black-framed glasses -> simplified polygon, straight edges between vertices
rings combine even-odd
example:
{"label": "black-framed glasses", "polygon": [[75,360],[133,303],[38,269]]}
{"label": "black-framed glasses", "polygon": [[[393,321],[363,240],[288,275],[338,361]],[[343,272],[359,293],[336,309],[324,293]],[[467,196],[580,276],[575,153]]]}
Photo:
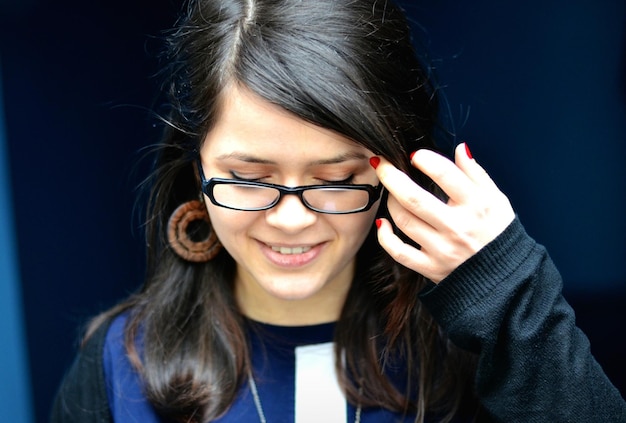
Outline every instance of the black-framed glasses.
{"label": "black-framed glasses", "polygon": [[371,185],[352,185],[348,184],[336,185],[312,185],[293,187],[253,181],[219,178],[211,178],[206,181],[200,160],[196,160],[201,180],[201,186],[203,193],[207,195],[213,204],[230,209],[244,211],[258,211],[270,209],[278,204],[284,195],[297,195],[305,207],[316,212],[330,214],[348,214],[368,211],[380,197],[382,189],[382,183],[375,187]]}

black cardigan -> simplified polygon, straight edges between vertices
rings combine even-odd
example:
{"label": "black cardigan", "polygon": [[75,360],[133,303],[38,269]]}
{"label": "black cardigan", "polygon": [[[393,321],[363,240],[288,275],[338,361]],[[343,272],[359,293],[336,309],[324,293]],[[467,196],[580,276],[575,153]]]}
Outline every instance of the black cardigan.
{"label": "black cardigan", "polygon": [[103,355],[104,345],[109,324],[107,323],[98,328],[81,350],[67,374],[58,392],[53,406],[51,418],[51,423],[113,423],[109,408],[103,362]]}

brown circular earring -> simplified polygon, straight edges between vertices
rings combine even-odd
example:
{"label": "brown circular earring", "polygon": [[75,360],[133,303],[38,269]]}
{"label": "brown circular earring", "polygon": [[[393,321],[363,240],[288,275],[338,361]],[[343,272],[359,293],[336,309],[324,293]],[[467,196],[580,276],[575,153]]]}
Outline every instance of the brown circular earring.
{"label": "brown circular earring", "polygon": [[205,262],[210,260],[218,254],[222,246],[218,239],[212,226],[205,206],[201,201],[193,200],[182,204],[172,214],[168,222],[167,234],[169,243],[171,247],[179,256],[188,261],[195,262]]}

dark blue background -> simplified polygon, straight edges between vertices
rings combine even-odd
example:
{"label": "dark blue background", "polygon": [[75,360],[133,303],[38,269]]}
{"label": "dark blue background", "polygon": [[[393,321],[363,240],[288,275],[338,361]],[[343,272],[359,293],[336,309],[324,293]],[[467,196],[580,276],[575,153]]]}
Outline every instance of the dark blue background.
{"label": "dark blue background", "polygon": [[[158,87],[156,54],[162,30],[172,25],[179,3],[173,0],[93,1],[0,1],[0,45],[7,145],[10,165],[26,337],[36,421],[46,421],[51,398],[75,351],[79,327],[88,317],[114,303],[141,284],[143,272],[143,252],[140,225],[142,213],[133,211],[137,185],[146,174],[147,163],[140,161],[140,148],[158,140],[159,131],[150,113]],[[626,322],[625,220],[626,174],[626,4],[619,0],[557,0],[512,2],[404,1],[415,24],[416,35],[426,47],[449,106],[450,122],[459,141],[467,141],[473,152],[511,199],[530,234],[547,247],[565,278],[565,294],[577,311],[579,323],[592,340],[592,350],[623,393],[626,386],[624,326]]]}

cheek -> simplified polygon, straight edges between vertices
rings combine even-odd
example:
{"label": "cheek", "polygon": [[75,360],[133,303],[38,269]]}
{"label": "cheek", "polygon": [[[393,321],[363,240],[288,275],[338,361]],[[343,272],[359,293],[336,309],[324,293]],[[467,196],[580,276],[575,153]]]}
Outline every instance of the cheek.
{"label": "cheek", "polygon": [[237,234],[245,230],[251,217],[249,213],[235,211],[207,204],[207,208],[213,228],[218,238],[225,248],[230,251],[232,245],[236,245],[236,240]]}
{"label": "cheek", "polygon": [[376,209],[372,209],[364,213],[359,213],[351,215],[346,215],[345,222],[339,223],[337,227],[342,229],[341,231],[348,240],[349,238],[349,243],[353,245],[358,249],[363,243],[373,226],[376,215]]}

